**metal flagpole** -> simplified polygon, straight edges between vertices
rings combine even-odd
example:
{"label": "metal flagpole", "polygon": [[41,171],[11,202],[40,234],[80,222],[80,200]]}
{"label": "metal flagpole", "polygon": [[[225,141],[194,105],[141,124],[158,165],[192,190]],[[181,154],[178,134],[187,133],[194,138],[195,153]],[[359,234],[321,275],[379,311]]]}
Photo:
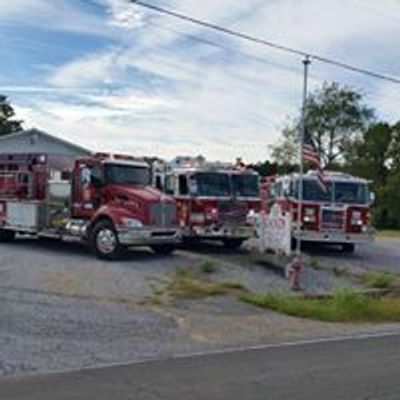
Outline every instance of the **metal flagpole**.
{"label": "metal flagpole", "polygon": [[300,257],[301,256],[302,218],[303,187],[304,164],[303,149],[306,128],[306,112],[308,92],[308,78],[309,66],[311,62],[309,56],[306,56],[303,61],[304,69],[303,98],[301,119],[300,140],[299,151],[300,159],[299,163],[300,167],[299,176],[298,206],[297,233],[296,252],[296,256]]}

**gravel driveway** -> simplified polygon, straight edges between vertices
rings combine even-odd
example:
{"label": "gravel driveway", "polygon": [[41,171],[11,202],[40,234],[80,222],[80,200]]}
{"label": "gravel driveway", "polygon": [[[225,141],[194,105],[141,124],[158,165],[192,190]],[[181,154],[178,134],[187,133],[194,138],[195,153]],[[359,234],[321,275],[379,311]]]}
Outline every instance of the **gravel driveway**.
{"label": "gravel driveway", "polygon": [[400,274],[400,239],[394,238],[389,238],[377,237],[375,241],[370,244],[360,245],[353,254],[343,254],[340,250],[330,246],[306,246],[305,251],[310,255],[319,258],[330,265],[347,267],[355,269],[376,271],[391,272],[396,274]]}
{"label": "gravel driveway", "polygon": [[[219,249],[203,247],[195,251],[181,251],[172,256],[158,256],[145,249],[138,249],[123,261],[110,263],[97,260],[82,246],[48,241],[20,239],[11,244],[0,244],[0,376],[5,377],[82,368],[130,361],[168,357],[172,355],[239,347],[299,339],[360,332],[399,329],[398,325],[381,325],[377,326],[330,324],[291,318],[244,304],[231,297],[216,297],[193,301],[186,300],[164,305],[156,305],[145,300],[153,295],[154,287],[169,278],[172,272],[180,268],[190,268],[201,259],[214,259],[217,266],[214,279],[242,281],[254,291],[262,291],[268,288],[287,288],[287,281],[280,274],[250,262],[247,252],[225,253]],[[395,259],[400,260],[400,247],[390,241],[379,242],[367,252],[353,256],[355,261],[370,263],[370,254],[379,260],[391,250],[388,262],[380,265],[396,267]],[[331,252],[325,257],[342,262],[342,256]],[[319,275],[309,285],[321,285]]]}

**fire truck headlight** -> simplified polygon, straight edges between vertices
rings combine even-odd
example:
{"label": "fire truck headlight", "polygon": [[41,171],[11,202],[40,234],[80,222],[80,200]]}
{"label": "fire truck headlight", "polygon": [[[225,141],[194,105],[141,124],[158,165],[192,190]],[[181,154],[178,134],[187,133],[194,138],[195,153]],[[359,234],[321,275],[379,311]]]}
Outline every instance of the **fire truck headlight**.
{"label": "fire truck headlight", "polygon": [[307,223],[315,223],[316,221],[316,209],[314,208],[305,208],[304,211],[303,221]]}
{"label": "fire truck headlight", "polygon": [[255,225],[257,217],[257,212],[256,214],[255,210],[251,209],[248,213],[246,217],[246,223],[249,225]]}
{"label": "fire truck headlight", "polygon": [[192,213],[190,216],[190,220],[192,223],[199,224],[203,224],[205,221],[205,215],[202,213]]}
{"label": "fire truck headlight", "polygon": [[136,219],[130,218],[123,218],[122,221],[125,226],[130,229],[138,229],[143,227],[143,223],[140,221]]}
{"label": "fire truck headlight", "polygon": [[362,226],[363,224],[362,215],[360,211],[353,211],[352,213],[352,217],[351,221],[352,225],[357,226]]}
{"label": "fire truck headlight", "polygon": [[212,208],[207,210],[206,211],[206,217],[209,219],[217,218],[219,213],[217,208]]}
{"label": "fire truck headlight", "polygon": [[248,218],[254,218],[256,216],[256,212],[252,209],[251,209],[248,214],[248,216],[247,214]]}

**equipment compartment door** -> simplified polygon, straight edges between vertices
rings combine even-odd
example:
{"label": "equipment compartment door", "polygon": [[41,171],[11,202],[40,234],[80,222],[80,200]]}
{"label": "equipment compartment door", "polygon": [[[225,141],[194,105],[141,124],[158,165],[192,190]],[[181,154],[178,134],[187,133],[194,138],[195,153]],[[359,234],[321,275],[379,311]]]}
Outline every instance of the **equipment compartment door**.
{"label": "equipment compartment door", "polygon": [[31,203],[11,202],[7,202],[6,215],[6,225],[14,227],[19,227],[22,229],[26,229],[37,230],[41,228],[44,222],[43,216],[41,212],[42,207],[42,203]]}

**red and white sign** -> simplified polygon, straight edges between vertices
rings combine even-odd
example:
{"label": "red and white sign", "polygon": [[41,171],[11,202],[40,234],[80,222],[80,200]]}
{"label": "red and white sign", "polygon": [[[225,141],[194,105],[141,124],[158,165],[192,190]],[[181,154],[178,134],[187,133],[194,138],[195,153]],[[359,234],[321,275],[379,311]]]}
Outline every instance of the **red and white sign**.
{"label": "red and white sign", "polygon": [[271,210],[271,214],[261,213],[255,217],[255,226],[257,234],[257,246],[260,252],[264,252],[269,250],[279,254],[291,255],[291,219],[290,215],[280,213],[279,210]]}

